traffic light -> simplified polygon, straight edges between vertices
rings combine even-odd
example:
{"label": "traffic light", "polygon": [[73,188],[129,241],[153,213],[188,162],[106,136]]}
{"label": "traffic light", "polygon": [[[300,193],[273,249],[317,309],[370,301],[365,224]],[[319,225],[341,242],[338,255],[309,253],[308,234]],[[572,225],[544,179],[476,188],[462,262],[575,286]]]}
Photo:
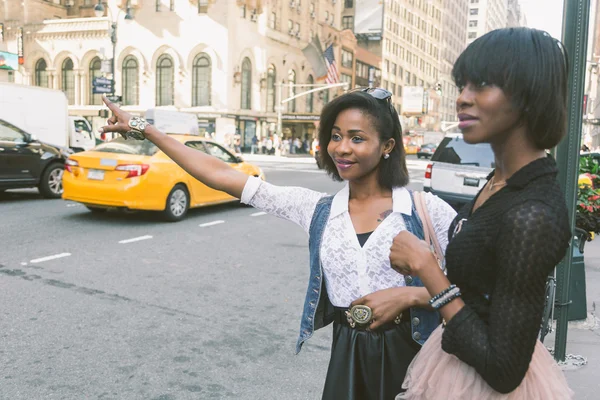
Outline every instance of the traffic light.
{"label": "traffic light", "polygon": [[435,86],[435,91],[439,94],[437,95],[441,95],[443,91],[442,88],[442,86],[440,82],[437,82]]}

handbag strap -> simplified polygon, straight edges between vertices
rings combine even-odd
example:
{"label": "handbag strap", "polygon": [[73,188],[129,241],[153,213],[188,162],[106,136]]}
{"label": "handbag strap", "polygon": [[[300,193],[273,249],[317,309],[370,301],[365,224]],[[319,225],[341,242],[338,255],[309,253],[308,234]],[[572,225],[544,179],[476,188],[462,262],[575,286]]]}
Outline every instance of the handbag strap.
{"label": "handbag strap", "polygon": [[424,240],[432,246],[434,252],[441,264],[443,270],[445,270],[444,256],[431,220],[429,212],[428,212],[424,193],[420,192],[414,192],[413,196],[415,203],[415,207],[423,225],[424,236]]}

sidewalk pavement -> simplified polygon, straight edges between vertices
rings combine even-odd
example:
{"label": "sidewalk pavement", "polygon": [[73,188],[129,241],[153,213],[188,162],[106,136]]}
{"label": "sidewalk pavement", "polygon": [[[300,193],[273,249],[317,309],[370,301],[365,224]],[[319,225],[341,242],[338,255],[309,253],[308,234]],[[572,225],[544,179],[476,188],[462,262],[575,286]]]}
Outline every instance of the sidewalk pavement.
{"label": "sidewalk pavement", "polygon": [[316,162],[313,156],[309,154],[289,154],[284,156],[259,154],[249,154],[245,153],[241,155],[244,160],[250,162],[262,162],[285,163],[298,163],[315,164]]}
{"label": "sidewalk pavement", "polygon": [[[586,291],[588,315],[587,320],[569,322],[566,353],[586,357],[587,365],[577,368],[566,366],[563,369],[571,388],[575,393],[575,400],[595,400],[600,398],[600,316],[596,310],[596,304],[600,305],[600,239],[597,238],[591,242],[586,243],[584,257],[586,280]],[[544,344],[548,347],[554,347],[554,332],[546,338]]]}

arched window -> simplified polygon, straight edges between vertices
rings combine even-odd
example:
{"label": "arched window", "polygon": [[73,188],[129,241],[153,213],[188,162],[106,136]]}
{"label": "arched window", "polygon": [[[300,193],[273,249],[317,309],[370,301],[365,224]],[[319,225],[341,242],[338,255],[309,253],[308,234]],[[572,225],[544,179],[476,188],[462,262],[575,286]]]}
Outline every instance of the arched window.
{"label": "arched window", "polygon": [[102,76],[101,67],[101,61],[99,57],[95,57],[90,63],[89,68],[89,105],[102,105],[102,94],[93,94],[93,79]]}
{"label": "arched window", "polygon": [[[288,73],[288,84],[292,85],[297,83],[296,82],[296,74],[294,70],[289,70]],[[288,102],[288,112],[296,112],[296,99],[295,99]],[[289,86],[288,98],[296,95],[296,88],[292,86],[290,88]]]}
{"label": "arched window", "polygon": [[124,59],[122,69],[122,87],[123,105],[139,105],[139,72],[137,59],[133,56],[129,55]]}
{"label": "arched window", "polygon": [[211,61],[208,55],[203,52],[195,57],[193,64],[192,87],[192,106],[207,106],[211,105]]}
{"label": "arched window", "polygon": [[271,111],[271,112],[275,111],[276,99],[276,92],[275,88],[276,78],[276,71],[275,66],[271,64],[268,69],[267,76],[267,111]]}
{"label": "arched window", "polygon": [[172,58],[168,55],[164,54],[157,59],[156,74],[156,106],[163,106],[174,105],[174,64]]}
{"label": "arched window", "polygon": [[251,109],[251,102],[252,68],[251,63],[248,58],[244,58],[242,63],[241,84],[241,109]]}
{"label": "arched window", "polygon": [[47,65],[46,61],[42,58],[37,61],[35,65],[35,85],[40,87],[44,87],[49,88],[49,83],[47,69]]}
{"label": "arched window", "polygon": [[[310,93],[306,95],[307,99],[306,100],[306,112],[308,113],[312,113],[313,111],[313,102],[314,96],[313,98],[314,93]],[[314,84],[314,79],[312,75],[309,75],[307,80],[307,84],[310,84],[308,85]],[[311,90],[314,88],[312,87],[307,87],[306,90]]]}
{"label": "arched window", "polygon": [[61,71],[61,89],[65,93],[68,100],[68,104],[73,105],[75,102],[75,83],[72,59],[68,58],[63,61]]}

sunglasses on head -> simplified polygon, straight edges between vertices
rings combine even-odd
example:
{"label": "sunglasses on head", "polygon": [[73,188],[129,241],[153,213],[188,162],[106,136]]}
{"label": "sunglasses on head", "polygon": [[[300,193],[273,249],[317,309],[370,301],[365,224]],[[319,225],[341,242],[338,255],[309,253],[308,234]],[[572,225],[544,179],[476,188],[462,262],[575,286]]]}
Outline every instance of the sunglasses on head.
{"label": "sunglasses on head", "polygon": [[371,87],[367,88],[357,88],[349,92],[356,92],[358,91],[366,93],[379,100],[385,100],[389,101],[392,97],[392,93],[389,91],[385,89],[377,87]]}

